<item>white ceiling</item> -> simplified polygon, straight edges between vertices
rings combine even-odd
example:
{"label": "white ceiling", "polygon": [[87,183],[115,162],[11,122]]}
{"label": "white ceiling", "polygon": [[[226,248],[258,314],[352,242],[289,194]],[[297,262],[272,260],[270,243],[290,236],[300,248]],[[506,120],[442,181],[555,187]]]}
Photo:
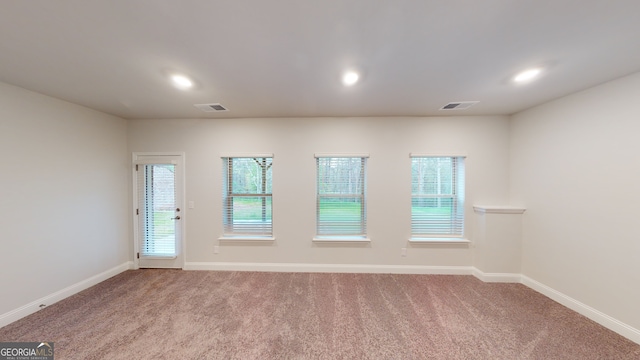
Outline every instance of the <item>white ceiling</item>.
{"label": "white ceiling", "polygon": [[[289,0],[22,0],[0,0],[0,81],[25,88],[125,118],[172,118],[460,115],[509,114],[640,70],[640,1],[636,0]],[[537,82],[517,86],[509,81],[515,73],[533,66],[544,66],[545,72]],[[176,90],[167,80],[168,73],[181,72],[195,79],[197,88],[187,91]],[[362,72],[362,81],[349,89],[340,83],[341,73],[351,67]],[[443,112],[437,109],[452,101],[481,101],[467,110]],[[206,113],[193,107],[197,103],[222,103],[230,112]]]}

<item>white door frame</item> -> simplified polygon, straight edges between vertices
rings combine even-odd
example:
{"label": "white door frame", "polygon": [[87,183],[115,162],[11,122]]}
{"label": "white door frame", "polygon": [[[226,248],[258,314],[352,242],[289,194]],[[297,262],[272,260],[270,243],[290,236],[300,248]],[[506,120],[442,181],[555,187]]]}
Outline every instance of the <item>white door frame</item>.
{"label": "white door frame", "polygon": [[182,223],[179,227],[179,236],[180,240],[177,248],[178,263],[180,268],[184,268],[186,248],[186,223],[185,192],[186,185],[185,176],[185,152],[132,152],[132,159],[132,208],[133,236],[133,269],[139,269],[139,252],[140,247],[138,215],[135,213],[138,206],[138,189],[136,169],[136,164],[140,164],[143,157],[179,157],[181,166],[177,166],[176,177],[176,192],[181,192],[177,199],[176,206],[182,210],[180,215]]}

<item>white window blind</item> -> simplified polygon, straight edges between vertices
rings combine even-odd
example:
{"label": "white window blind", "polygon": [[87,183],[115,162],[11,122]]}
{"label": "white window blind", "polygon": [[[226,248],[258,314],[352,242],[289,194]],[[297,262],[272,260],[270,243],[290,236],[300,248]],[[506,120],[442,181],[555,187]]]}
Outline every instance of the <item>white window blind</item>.
{"label": "white window blind", "polygon": [[252,236],[272,236],[272,157],[247,157],[223,157],[223,224],[225,236],[247,235]]}
{"label": "white window blind", "polygon": [[140,237],[140,256],[149,256],[170,257],[176,255],[175,237],[176,233],[176,223],[174,219],[176,212],[175,183],[175,164],[138,164],[138,213]]}
{"label": "white window blind", "polygon": [[464,230],[464,157],[418,156],[412,156],[411,160],[412,172],[411,227],[412,237],[462,237]]}
{"label": "white window blind", "polygon": [[316,207],[317,221],[317,236],[366,236],[366,157],[317,157],[317,203]]}

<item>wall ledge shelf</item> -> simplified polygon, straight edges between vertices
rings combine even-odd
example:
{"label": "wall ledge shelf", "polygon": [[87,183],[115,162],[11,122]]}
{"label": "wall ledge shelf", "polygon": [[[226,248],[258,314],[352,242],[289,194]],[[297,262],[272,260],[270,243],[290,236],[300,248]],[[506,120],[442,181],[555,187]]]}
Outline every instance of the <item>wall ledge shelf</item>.
{"label": "wall ledge shelf", "polygon": [[507,206],[498,206],[474,205],[473,207],[475,212],[479,214],[520,214],[525,213],[526,209],[521,207]]}

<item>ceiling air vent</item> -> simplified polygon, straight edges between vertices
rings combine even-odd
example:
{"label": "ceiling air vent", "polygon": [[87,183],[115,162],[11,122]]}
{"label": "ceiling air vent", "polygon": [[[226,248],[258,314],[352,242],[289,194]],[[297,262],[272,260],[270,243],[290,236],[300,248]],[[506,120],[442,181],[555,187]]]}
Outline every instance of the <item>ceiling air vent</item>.
{"label": "ceiling air vent", "polygon": [[464,110],[480,102],[478,101],[463,101],[459,102],[451,102],[442,107],[440,110]]}
{"label": "ceiling air vent", "polygon": [[205,112],[219,112],[230,111],[219,103],[212,103],[210,104],[194,104],[194,106],[201,110]]}

